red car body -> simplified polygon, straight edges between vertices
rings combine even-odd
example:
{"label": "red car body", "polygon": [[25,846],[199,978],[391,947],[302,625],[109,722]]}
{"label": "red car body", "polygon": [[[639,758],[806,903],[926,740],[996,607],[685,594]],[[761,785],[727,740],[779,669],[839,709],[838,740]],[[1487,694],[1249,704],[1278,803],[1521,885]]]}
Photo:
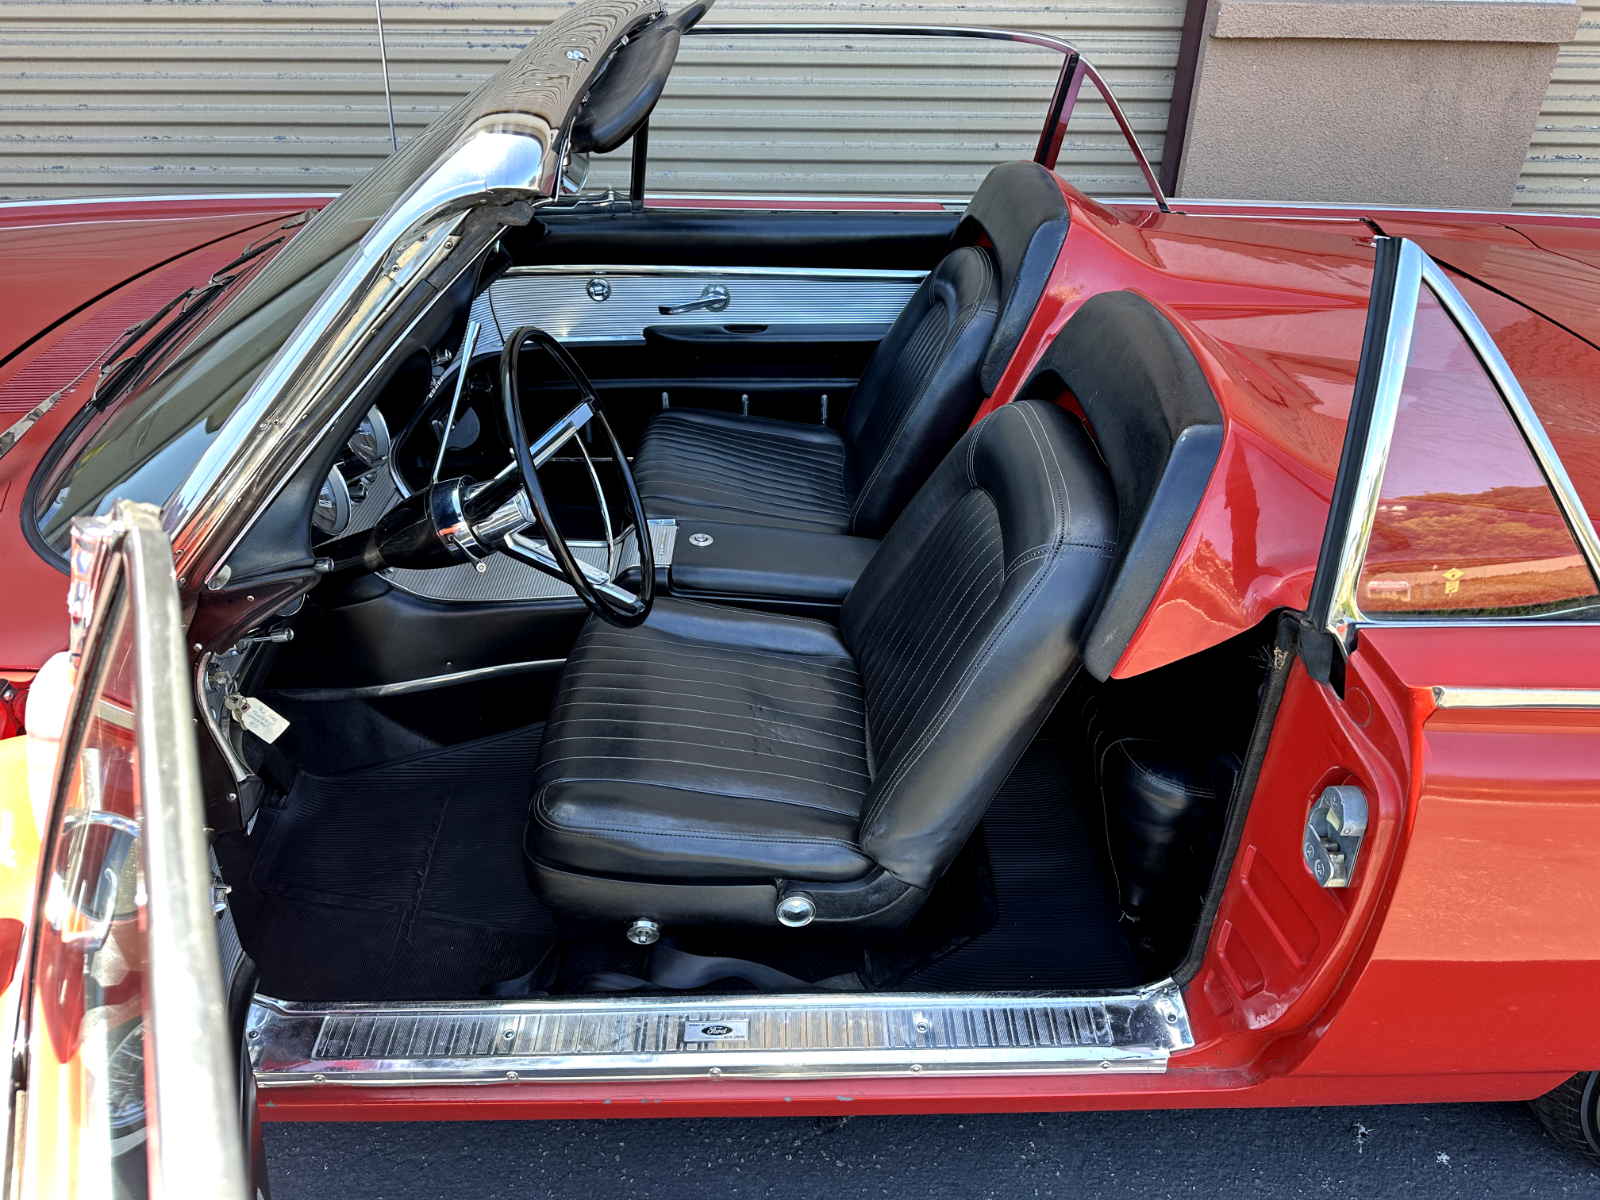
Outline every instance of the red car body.
{"label": "red car body", "polygon": [[[1365,629],[1341,701],[1297,666],[1290,675],[1258,786],[1313,798],[1326,784],[1360,780],[1373,802],[1362,870],[1346,891],[1322,889],[1300,863],[1302,807],[1261,804],[1251,808],[1199,972],[1184,993],[1196,1043],[1158,1075],[1072,1074],[780,1081],[717,1079],[620,1084],[552,1082],[450,1087],[275,1088],[262,1096],[264,1118],[326,1120],[938,1112],[1529,1099],[1600,1062],[1600,1034],[1573,1006],[1600,990],[1600,709],[1439,707],[1436,689],[1588,689],[1600,682],[1600,626],[1507,626]],[[1376,233],[1410,237],[1448,270],[1520,379],[1590,514],[1600,520],[1600,228],[1593,218],[1175,201],[1172,214],[1139,204],[1102,205],[1063,183],[1072,225],[1044,298],[985,412],[1011,399],[1078,304],[1099,292],[1133,288],[1163,308],[1193,347],[1228,419],[1221,458],[1171,571],[1114,674],[1136,675],[1225,640],[1281,609],[1306,607],[1334,486],[1366,321]],[[0,209],[0,250],[9,278],[33,277],[37,286],[12,290],[0,322],[0,419],[10,423],[74,378],[119,332],[238,252],[259,231],[323,197],[159,199]],[[19,684],[67,640],[66,577],[36,553],[23,533],[22,493],[43,453],[92,390],[83,383],[47,412],[0,463],[0,562],[7,564],[0,665]]]}

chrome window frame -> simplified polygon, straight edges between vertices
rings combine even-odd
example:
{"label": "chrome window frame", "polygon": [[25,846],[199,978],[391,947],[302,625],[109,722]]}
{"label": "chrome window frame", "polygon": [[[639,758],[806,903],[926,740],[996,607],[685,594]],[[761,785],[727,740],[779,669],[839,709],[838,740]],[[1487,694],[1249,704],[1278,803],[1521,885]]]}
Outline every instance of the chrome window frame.
{"label": "chrome window frame", "polygon": [[[184,638],[185,622],[159,508],[121,499],[108,517],[78,518],[75,523],[71,642],[78,673],[65,718],[51,788],[51,804],[40,848],[40,889],[46,885],[53,860],[56,823],[101,680],[100,665],[125,604],[131,609],[136,667],[134,728],[140,805],[139,834],[146,893],[145,1053],[149,1175],[152,1197],[213,1196],[223,1200],[244,1200],[248,1191],[238,1092],[234,1089],[235,1051],[227,1013],[217,918],[212,906],[210,861]],[[6,1195],[20,1185],[27,1121],[26,1086],[37,942],[32,928],[44,902],[36,896],[21,957],[14,1020],[12,1083],[4,1092]]]}
{"label": "chrome window frame", "polygon": [[[1424,287],[1438,301],[1483,367],[1534,459],[1592,576],[1600,586],[1600,538],[1534,409],[1490,334],[1441,267],[1410,239],[1380,238],[1372,304],[1380,307],[1370,315],[1350,416],[1354,441],[1348,438],[1341,458],[1324,545],[1312,591],[1310,618],[1315,628],[1331,636],[1346,656],[1353,650],[1358,627],[1600,625],[1600,618],[1563,618],[1548,613],[1527,616],[1367,614],[1359,607],[1358,584],[1375,521],[1411,348],[1416,311]],[[1358,428],[1362,419],[1368,422],[1363,436]]]}

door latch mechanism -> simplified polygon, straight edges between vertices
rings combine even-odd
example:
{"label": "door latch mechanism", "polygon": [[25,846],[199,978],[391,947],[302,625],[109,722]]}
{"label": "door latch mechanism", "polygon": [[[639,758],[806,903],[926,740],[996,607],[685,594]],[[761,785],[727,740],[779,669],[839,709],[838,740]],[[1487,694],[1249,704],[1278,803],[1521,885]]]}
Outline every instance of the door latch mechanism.
{"label": "door latch mechanism", "polygon": [[1344,888],[1349,886],[1355,871],[1369,817],[1368,803],[1364,794],[1358,787],[1346,785],[1327,787],[1312,805],[1305,831],[1303,851],[1307,866],[1323,888]]}

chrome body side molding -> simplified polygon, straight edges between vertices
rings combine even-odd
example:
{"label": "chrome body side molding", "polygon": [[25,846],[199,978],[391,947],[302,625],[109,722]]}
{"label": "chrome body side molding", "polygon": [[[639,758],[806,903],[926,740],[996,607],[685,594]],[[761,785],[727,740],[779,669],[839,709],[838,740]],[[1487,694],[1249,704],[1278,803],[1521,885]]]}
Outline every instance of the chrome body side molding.
{"label": "chrome body side molding", "polygon": [[1135,991],[1105,995],[1043,996],[992,994],[808,994],[769,996],[546,999],[443,1003],[301,1003],[256,996],[249,1016],[248,1037],[258,1085],[266,1088],[312,1084],[419,1086],[579,1080],[677,1079],[702,1077],[819,1078],[882,1075],[1121,1072],[1162,1073],[1170,1055],[1195,1045],[1180,989],[1170,980]]}
{"label": "chrome body side molding", "polygon": [[1436,686],[1431,689],[1435,705],[1439,708],[1494,709],[1600,709],[1600,689],[1462,687]]}

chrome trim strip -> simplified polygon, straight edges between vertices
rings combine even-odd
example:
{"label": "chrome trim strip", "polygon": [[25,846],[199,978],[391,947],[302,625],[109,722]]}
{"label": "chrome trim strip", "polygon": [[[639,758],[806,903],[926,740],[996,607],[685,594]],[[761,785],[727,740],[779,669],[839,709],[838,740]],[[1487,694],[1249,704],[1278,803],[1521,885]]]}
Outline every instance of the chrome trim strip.
{"label": "chrome trim strip", "polygon": [[217,927],[210,894],[211,873],[184,640],[185,624],[159,508],[123,500],[113,507],[101,553],[119,553],[125,565],[137,665],[133,719],[136,737],[142,865],[145,882],[147,987],[146,1070],[153,1087],[147,1101],[150,1111],[152,1193],[165,1196],[244,1197],[247,1193],[234,1075],[234,1047],[228,1028]]}
{"label": "chrome trim strip", "polygon": [[[1555,210],[1482,210],[1382,204],[1363,204],[1309,201],[1271,201],[1206,198],[1172,197],[1181,206],[1176,212],[1181,215],[1184,208],[1192,206],[1220,206],[1254,208],[1300,208],[1358,213],[1379,212],[1412,213],[1490,217],[1517,219],[1528,217],[1553,217],[1571,219],[1577,224],[1592,222],[1600,226],[1600,217],[1593,213]],[[1146,197],[1100,198],[1096,200],[1103,204],[1144,204],[1150,202]]]}
{"label": "chrome trim strip", "polygon": [[498,278],[513,278],[527,276],[563,276],[570,275],[601,276],[736,277],[788,278],[824,280],[857,279],[921,282],[929,272],[922,270],[711,266],[582,264],[565,265],[531,265],[511,267]]}
{"label": "chrome trim strip", "polygon": [[1362,620],[1357,597],[1359,573],[1369,544],[1410,353],[1415,314],[1423,278],[1424,252],[1413,242],[1402,240],[1372,413],[1351,503],[1351,517],[1341,546],[1326,625],[1327,631],[1344,641],[1352,624]]}
{"label": "chrome trim strip", "polygon": [[275,689],[264,694],[290,701],[315,702],[370,699],[409,694],[489,679],[559,669],[567,662],[564,657],[511,663],[385,684],[340,688]]}
{"label": "chrome trim strip", "polygon": [[1600,709],[1600,689],[1515,688],[1434,686],[1431,690],[1437,708],[1489,709]]}
{"label": "chrome trim strip", "polygon": [[309,191],[305,192],[190,193],[160,194],[145,196],[113,196],[105,197],[87,196],[30,200],[0,201],[0,210],[53,206],[84,206],[96,204],[135,204],[185,201],[244,200],[283,200],[333,198],[343,194],[338,191]]}
{"label": "chrome trim strip", "polygon": [[[721,1078],[842,1078],[854,1076],[1106,1072],[1161,1073],[1171,1055],[1195,1045],[1181,991],[1171,980],[1133,991],[1100,995],[954,994],[904,993],[577,998],[429,1003],[298,1003],[257,995],[246,1026],[259,1087],[313,1085],[417,1086],[582,1080]],[[747,1033],[741,1040],[689,1041],[688,1027],[714,1023]]]}

